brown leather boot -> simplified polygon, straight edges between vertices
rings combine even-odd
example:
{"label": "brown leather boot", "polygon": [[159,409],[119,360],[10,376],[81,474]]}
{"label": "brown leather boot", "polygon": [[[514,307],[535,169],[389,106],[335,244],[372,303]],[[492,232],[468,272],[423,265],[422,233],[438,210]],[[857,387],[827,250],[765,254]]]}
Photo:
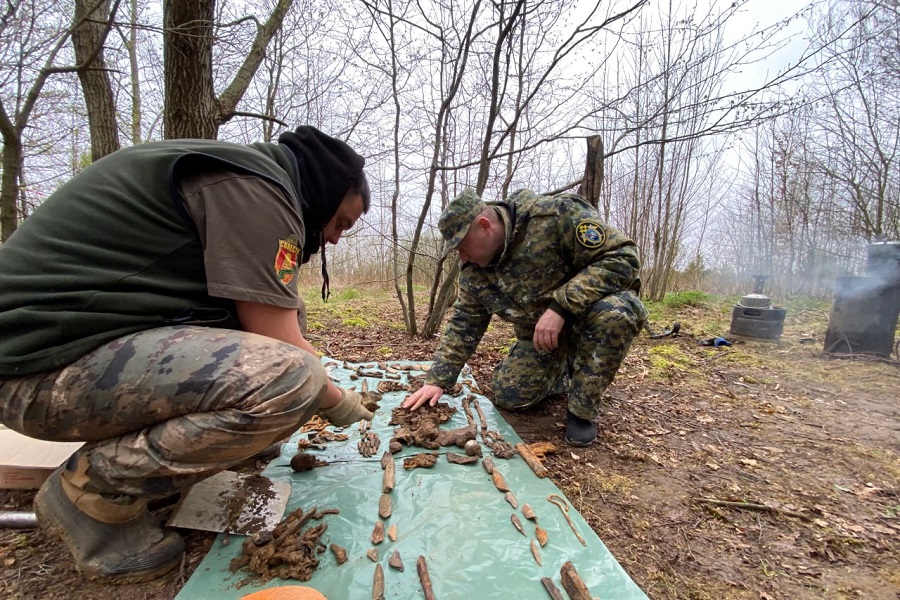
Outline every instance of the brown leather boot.
{"label": "brown leather boot", "polygon": [[62,539],[74,557],[76,569],[90,579],[113,583],[135,583],[147,581],[161,576],[179,564],[185,548],[183,540],[176,532],[164,528],[148,510],[146,500],[123,496],[114,500],[97,493],[86,492],[63,476],[64,467],[60,467],[46,481],[35,496],[34,507],[39,524],[46,531]]}

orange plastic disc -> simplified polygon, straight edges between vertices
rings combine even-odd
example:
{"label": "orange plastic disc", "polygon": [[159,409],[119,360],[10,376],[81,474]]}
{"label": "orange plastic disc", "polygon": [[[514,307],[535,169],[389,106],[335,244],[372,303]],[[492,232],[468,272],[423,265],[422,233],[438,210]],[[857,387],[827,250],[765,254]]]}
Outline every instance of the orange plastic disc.
{"label": "orange plastic disc", "polygon": [[320,592],[312,588],[305,586],[280,586],[257,591],[241,597],[241,600],[327,600],[325,596]]}

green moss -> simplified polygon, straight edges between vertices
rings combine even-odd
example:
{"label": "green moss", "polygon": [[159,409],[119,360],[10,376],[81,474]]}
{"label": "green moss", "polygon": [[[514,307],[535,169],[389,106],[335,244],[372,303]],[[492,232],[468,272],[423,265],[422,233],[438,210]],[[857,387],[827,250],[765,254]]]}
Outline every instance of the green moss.
{"label": "green moss", "polygon": [[350,317],[342,320],[341,323],[343,326],[352,327],[366,327],[370,324],[367,321],[359,317]]}
{"label": "green moss", "polygon": [[649,349],[648,351],[650,366],[650,375],[658,379],[667,379],[681,372],[690,372],[695,370],[693,361],[690,356],[686,355],[678,345],[674,344],[660,344]]}

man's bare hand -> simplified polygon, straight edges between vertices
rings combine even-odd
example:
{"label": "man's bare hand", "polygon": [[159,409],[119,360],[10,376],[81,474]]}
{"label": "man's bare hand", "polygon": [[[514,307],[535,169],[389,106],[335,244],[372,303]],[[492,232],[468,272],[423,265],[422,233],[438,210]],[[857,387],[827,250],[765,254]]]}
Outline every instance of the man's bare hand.
{"label": "man's bare hand", "polygon": [[425,384],[424,386],[405,399],[401,405],[403,407],[414,411],[427,402],[431,407],[435,406],[443,394],[443,388],[432,384]]}
{"label": "man's bare hand", "polygon": [[535,327],[533,342],[535,349],[542,352],[548,352],[557,348],[559,344],[559,335],[563,328],[565,321],[563,317],[554,311],[548,308],[540,318]]}

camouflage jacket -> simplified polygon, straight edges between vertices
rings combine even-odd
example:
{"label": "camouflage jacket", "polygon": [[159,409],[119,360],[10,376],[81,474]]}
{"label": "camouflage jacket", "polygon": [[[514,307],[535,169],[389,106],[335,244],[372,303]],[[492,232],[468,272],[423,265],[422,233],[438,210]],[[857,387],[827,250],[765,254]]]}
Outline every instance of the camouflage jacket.
{"label": "camouflage jacket", "polygon": [[508,212],[506,246],[498,260],[484,268],[467,262],[462,266],[459,281],[459,296],[435,356],[434,364],[427,378],[427,382],[444,387],[452,386],[465,362],[473,354],[493,315],[513,324],[518,339],[531,339],[535,324],[548,307],[561,314],[570,325],[590,306],[605,296],[629,289],[639,289],[639,258],[634,242],[614,228],[602,222],[596,209],[580,196],[573,194],[541,196],[530,190],[519,190],[512,194],[508,203],[487,203]]}

